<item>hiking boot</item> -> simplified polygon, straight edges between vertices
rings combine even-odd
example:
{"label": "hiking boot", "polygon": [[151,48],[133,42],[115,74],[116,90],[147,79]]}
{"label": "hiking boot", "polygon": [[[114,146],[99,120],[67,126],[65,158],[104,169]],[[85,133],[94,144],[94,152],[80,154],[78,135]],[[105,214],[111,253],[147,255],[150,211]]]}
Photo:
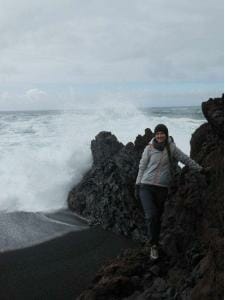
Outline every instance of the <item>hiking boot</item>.
{"label": "hiking boot", "polygon": [[158,259],[159,255],[158,253],[158,249],[157,245],[153,245],[152,247],[151,245],[150,252],[150,257],[153,261],[154,260]]}

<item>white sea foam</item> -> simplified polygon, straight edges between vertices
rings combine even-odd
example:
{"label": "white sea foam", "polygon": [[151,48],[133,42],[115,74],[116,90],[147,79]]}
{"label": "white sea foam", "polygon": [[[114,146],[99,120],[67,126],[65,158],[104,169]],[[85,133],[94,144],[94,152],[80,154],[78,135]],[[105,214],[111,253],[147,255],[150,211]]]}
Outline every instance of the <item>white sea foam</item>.
{"label": "white sea foam", "polygon": [[81,106],[78,110],[54,112],[13,112],[0,114],[0,180],[1,184],[0,210],[13,211],[43,211],[60,209],[66,206],[66,198],[71,187],[79,182],[85,172],[90,168],[92,161],[90,146],[91,140],[102,130],[110,131],[117,136],[118,140],[125,144],[130,141],[134,141],[136,135],[144,133],[144,129],[148,127],[152,129],[159,123],[165,123],[168,127],[178,146],[189,155],[191,134],[204,120],[187,118],[175,118],[167,116],[158,116],[147,114],[128,103],[112,102],[110,106],[103,103],[91,110]]}

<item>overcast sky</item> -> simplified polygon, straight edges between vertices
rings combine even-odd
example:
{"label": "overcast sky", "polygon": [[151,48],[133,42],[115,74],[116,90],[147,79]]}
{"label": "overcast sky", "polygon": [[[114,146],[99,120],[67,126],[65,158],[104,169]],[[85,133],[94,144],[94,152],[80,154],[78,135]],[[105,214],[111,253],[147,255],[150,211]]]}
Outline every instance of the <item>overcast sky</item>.
{"label": "overcast sky", "polygon": [[138,105],[158,106],[189,105],[197,105],[211,97],[220,96],[223,90],[223,0],[217,0],[73,0],[13,0],[0,0],[0,110],[15,109],[25,109],[74,108],[81,103],[93,104],[100,100],[105,102],[117,99],[129,101]]}

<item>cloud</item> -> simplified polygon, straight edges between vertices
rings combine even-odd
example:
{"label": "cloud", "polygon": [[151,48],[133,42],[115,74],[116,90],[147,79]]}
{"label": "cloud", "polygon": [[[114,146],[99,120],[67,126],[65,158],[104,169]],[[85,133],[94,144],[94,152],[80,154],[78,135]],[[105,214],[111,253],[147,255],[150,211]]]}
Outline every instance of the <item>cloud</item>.
{"label": "cloud", "polygon": [[[190,0],[163,0],[141,1],[129,0],[108,2],[101,0],[91,0],[87,2],[80,0],[51,1],[47,0],[33,1],[21,0],[20,2],[0,0],[1,7],[0,16],[1,21],[0,26],[0,89],[5,90],[13,90],[21,94],[21,90],[32,89],[36,86],[44,91],[49,89],[64,90],[67,95],[67,89],[71,86],[83,85],[88,87],[92,85],[124,84],[134,82],[165,83],[196,82],[223,82],[223,0],[218,0],[216,6],[214,0],[202,0],[198,1]],[[43,97],[36,91],[28,93],[32,97]]]}
{"label": "cloud", "polygon": [[1,110],[23,110],[64,109],[77,109],[94,108],[104,106],[104,107],[112,105],[112,103],[124,103],[124,108],[128,102],[129,104],[138,107],[146,106],[150,107],[167,106],[189,106],[196,105],[200,106],[202,101],[206,101],[211,97],[220,97],[223,91],[218,84],[203,84],[193,83],[191,84],[175,85],[167,84],[150,85],[146,84],[136,84],[135,87],[129,84],[125,89],[122,84],[120,88],[116,89],[114,87],[106,89],[99,89],[99,87],[92,86],[90,90],[83,88],[75,88],[63,89],[59,91],[55,91],[47,92],[36,88],[28,90],[24,92],[18,93],[9,92],[5,91],[0,94],[0,106]]}
{"label": "cloud", "polygon": [[47,93],[43,91],[36,88],[32,89],[30,89],[25,92],[25,96],[27,99],[36,101],[41,100],[41,101],[43,100],[47,97]]}

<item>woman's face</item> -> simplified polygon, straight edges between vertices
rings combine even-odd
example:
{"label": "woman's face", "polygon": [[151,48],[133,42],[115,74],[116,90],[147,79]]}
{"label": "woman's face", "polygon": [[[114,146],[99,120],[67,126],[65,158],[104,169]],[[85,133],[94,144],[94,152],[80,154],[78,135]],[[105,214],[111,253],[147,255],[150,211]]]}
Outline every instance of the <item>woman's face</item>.
{"label": "woman's face", "polygon": [[157,142],[160,143],[165,142],[167,137],[165,133],[161,131],[160,131],[156,133],[155,136]]}

